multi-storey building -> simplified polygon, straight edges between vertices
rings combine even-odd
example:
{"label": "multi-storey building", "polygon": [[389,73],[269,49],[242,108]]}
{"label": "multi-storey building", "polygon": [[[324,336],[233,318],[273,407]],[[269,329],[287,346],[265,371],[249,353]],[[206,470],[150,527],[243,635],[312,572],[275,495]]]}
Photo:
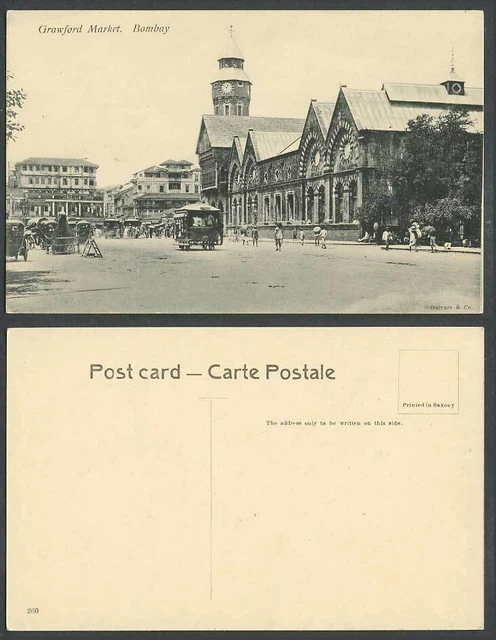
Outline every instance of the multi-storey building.
{"label": "multi-storey building", "polygon": [[149,167],[135,173],[132,178],[134,205],[134,215],[141,219],[159,219],[168,210],[180,207],[200,201],[200,169],[187,160],[178,161],[170,159],[159,164]]}
{"label": "multi-storey building", "polygon": [[62,212],[74,217],[98,218],[103,217],[104,213],[102,194],[97,188],[97,174],[98,165],[83,159],[36,157],[31,157],[16,163],[14,173],[10,179],[12,215],[37,216],[54,216]]}

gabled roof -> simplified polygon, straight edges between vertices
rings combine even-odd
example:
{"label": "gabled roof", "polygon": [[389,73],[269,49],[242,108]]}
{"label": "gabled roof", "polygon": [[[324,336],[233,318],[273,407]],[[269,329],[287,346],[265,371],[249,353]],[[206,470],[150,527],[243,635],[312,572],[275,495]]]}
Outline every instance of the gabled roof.
{"label": "gabled roof", "polygon": [[50,165],[72,166],[77,165],[82,165],[95,168],[100,166],[85,159],[62,158],[52,157],[31,157],[15,164],[27,164]]}
{"label": "gabled roof", "polygon": [[203,115],[200,135],[205,128],[212,148],[229,148],[231,147],[234,136],[246,137],[250,128],[256,131],[261,131],[287,133],[294,133],[296,137],[302,133],[305,121],[304,119],[267,117],[235,116]]}
{"label": "gabled roof", "polygon": [[288,153],[298,149],[301,136],[301,133],[287,132],[269,132],[251,131],[249,134],[257,161],[260,161],[275,157],[284,153]]}
{"label": "gabled roof", "polygon": [[237,155],[240,164],[242,165],[245,148],[246,148],[247,136],[235,136],[233,140],[233,150]]}
{"label": "gabled roof", "polygon": [[[408,125],[408,121],[424,114],[430,115],[435,117],[439,116],[448,105],[445,104],[402,100],[390,101],[385,90],[358,90],[342,87],[341,90],[349,107],[356,126],[358,130],[405,131]],[[471,131],[483,131],[483,113],[478,110],[469,110],[469,114],[474,122]],[[440,89],[445,92],[444,87]]]}
{"label": "gabled roof", "polygon": [[335,103],[329,102],[323,102],[313,101],[312,106],[320,126],[324,138],[326,137],[330,124],[335,105]]}
{"label": "gabled roof", "polygon": [[450,95],[442,84],[437,85],[427,84],[384,83],[382,88],[386,93],[390,101],[399,102],[408,102],[449,105],[477,106],[482,107],[483,103],[483,90],[479,88],[464,87],[464,95]]}

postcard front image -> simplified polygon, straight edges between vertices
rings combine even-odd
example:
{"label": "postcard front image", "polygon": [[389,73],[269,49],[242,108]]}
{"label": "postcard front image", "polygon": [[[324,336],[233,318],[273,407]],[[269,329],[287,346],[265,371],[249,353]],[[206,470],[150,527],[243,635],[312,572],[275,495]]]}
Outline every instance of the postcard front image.
{"label": "postcard front image", "polygon": [[483,12],[481,11],[10,11],[7,20],[7,117],[6,280],[8,313],[480,313],[482,309]]}

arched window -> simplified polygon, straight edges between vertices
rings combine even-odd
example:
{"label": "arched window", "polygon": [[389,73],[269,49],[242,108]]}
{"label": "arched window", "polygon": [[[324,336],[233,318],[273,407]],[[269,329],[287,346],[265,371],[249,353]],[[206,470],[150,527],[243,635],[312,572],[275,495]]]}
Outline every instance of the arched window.
{"label": "arched window", "polygon": [[338,184],[335,189],[335,222],[338,223],[343,221],[343,188],[342,184]]}
{"label": "arched window", "polygon": [[318,196],[318,222],[321,223],[324,221],[325,217],[325,190],[324,186],[319,187]]}
{"label": "arched window", "polygon": [[294,218],[294,194],[290,192],[287,196],[286,203],[287,216],[289,220],[293,220]]}
{"label": "arched window", "polygon": [[308,190],[307,195],[307,205],[306,216],[307,220],[313,221],[314,213],[314,191],[312,187],[311,186]]}
{"label": "arched window", "polygon": [[349,186],[349,218],[350,222],[354,221],[356,217],[357,203],[357,183],[354,181],[352,181]]}

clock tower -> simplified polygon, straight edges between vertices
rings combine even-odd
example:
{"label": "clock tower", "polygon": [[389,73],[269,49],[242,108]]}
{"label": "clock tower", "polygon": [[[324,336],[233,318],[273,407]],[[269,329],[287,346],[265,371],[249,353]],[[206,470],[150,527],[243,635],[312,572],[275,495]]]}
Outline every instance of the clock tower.
{"label": "clock tower", "polygon": [[244,70],[244,58],[233,37],[233,28],[231,25],[229,42],[218,59],[219,68],[212,82],[212,96],[215,115],[230,116],[248,116],[251,97],[251,82]]}

